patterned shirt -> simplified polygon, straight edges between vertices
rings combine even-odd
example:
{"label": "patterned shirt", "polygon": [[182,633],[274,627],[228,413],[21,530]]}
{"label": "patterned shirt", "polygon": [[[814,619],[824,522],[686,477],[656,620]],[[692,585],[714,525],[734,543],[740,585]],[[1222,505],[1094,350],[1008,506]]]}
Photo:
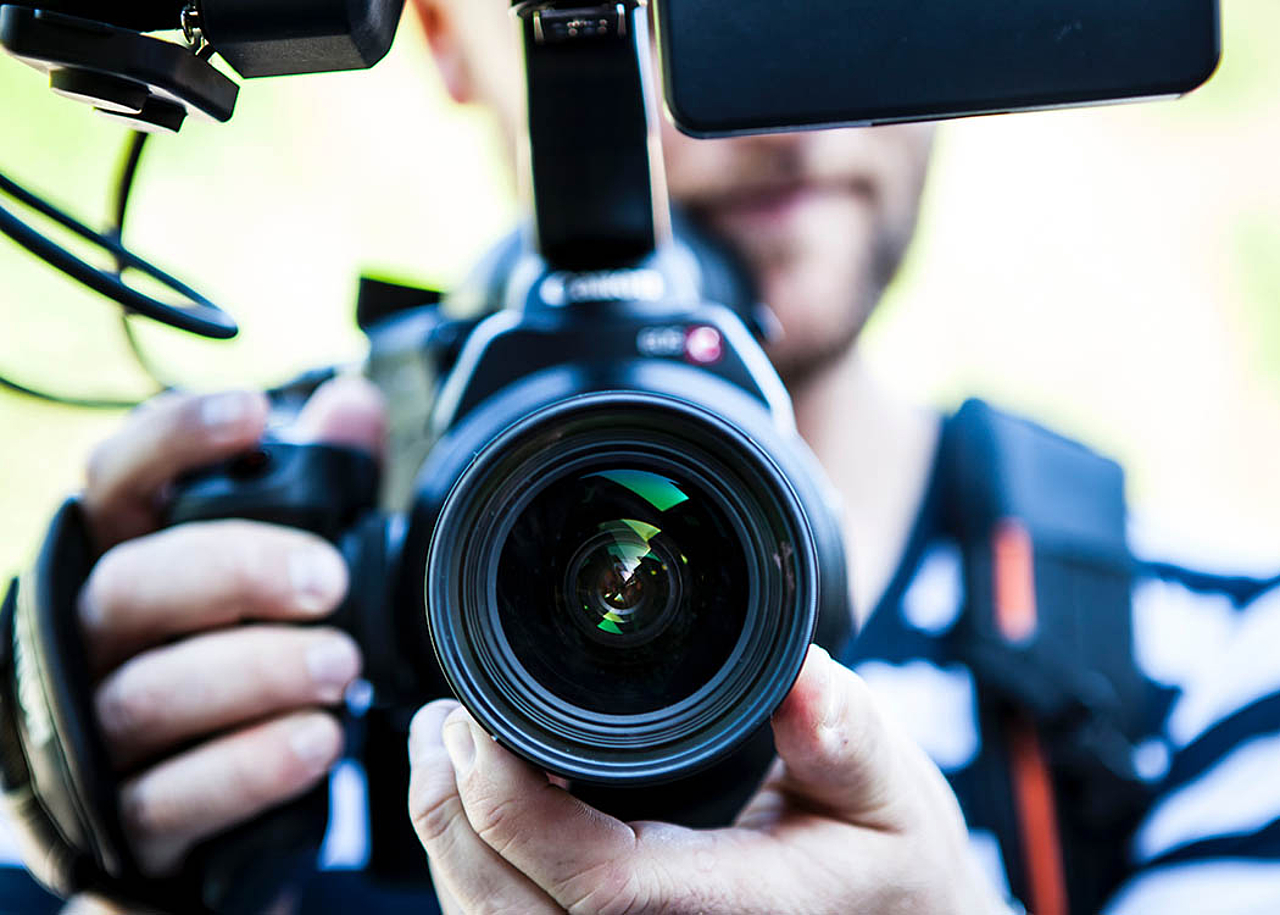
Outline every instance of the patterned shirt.
{"label": "patterned shirt", "polygon": [[[1107,915],[1164,915],[1176,913],[1280,913],[1280,655],[1280,578],[1205,573],[1170,562],[1145,558],[1144,537],[1131,531],[1129,541],[1139,560],[1131,597],[1137,668],[1158,688],[1150,739],[1135,747],[1134,769],[1152,786],[1154,799],[1128,843],[1127,878],[1105,907]],[[898,572],[843,661],[863,677],[947,777],[967,817],[972,850],[997,887],[1011,899],[1005,854],[1014,837],[1001,835],[992,797],[991,755],[985,754],[974,676],[954,655],[948,636],[959,619],[966,596],[960,545],[942,532],[936,479],[926,498]]]}

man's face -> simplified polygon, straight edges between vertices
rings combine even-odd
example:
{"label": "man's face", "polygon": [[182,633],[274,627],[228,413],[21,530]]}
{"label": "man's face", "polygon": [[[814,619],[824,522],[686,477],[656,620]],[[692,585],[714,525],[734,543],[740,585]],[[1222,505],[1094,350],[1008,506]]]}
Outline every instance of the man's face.
{"label": "man's face", "polygon": [[[898,265],[913,232],[932,139],[931,127],[915,125],[719,140],[695,140],[682,135],[664,117],[663,140],[671,196],[741,253],[764,299],[779,317],[784,333],[768,350],[782,376],[792,382],[839,357],[852,345]],[[480,101],[492,108],[512,138],[522,129],[523,97],[515,30],[509,19],[509,0],[417,0],[454,96]]]}

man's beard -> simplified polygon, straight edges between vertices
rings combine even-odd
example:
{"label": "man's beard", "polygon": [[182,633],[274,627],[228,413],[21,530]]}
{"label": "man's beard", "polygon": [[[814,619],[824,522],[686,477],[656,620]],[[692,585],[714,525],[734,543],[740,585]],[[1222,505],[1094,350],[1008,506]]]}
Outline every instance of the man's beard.
{"label": "man's beard", "polygon": [[[857,271],[846,298],[840,306],[831,309],[831,320],[824,325],[824,335],[816,337],[811,334],[800,346],[790,346],[785,339],[764,348],[788,389],[795,392],[845,359],[856,344],[887,289],[899,272],[915,226],[891,226],[881,216],[872,234],[869,251],[855,249],[850,255],[851,260],[862,265]],[[743,260],[750,264],[752,258],[744,256]],[[754,270],[758,274],[767,267]]]}

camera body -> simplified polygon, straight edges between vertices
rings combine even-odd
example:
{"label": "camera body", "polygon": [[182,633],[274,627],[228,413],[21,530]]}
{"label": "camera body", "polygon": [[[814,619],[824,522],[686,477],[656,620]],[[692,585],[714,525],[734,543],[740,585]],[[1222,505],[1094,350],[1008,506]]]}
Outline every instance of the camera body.
{"label": "camera body", "polygon": [[336,618],[360,643],[380,720],[405,722],[421,702],[452,693],[501,743],[617,812],[705,825],[728,822],[771,762],[767,720],[795,679],[811,640],[835,652],[850,633],[851,615],[837,502],[795,428],[786,391],[742,315],[748,302],[709,302],[700,290],[733,268],[683,224],[675,240],[632,269],[597,273],[556,271],[521,239],[515,268],[477,279],[504,308],[451,329],[436,305],[391,314],[369,328],[374,366],[406,347],[441,370],[429,448],[406,512],[376,512],[372,460],[335,447],[279,443],[183,480],[171,504],[170,523],[235,516],[312,528],[339,543],[351,569],[352,594]]}

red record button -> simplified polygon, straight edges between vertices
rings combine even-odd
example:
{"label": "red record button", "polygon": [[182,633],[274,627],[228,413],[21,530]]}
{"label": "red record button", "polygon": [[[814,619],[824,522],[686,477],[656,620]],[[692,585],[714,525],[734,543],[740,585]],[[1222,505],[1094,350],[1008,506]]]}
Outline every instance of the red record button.
{"label": "red record button", "polygon": [[724,355],[724,346],[722,336],[714,327],[704,325],[690,329],[686,337],[685,350],[689,360],[697,364],[706,365],[717,363]]}

